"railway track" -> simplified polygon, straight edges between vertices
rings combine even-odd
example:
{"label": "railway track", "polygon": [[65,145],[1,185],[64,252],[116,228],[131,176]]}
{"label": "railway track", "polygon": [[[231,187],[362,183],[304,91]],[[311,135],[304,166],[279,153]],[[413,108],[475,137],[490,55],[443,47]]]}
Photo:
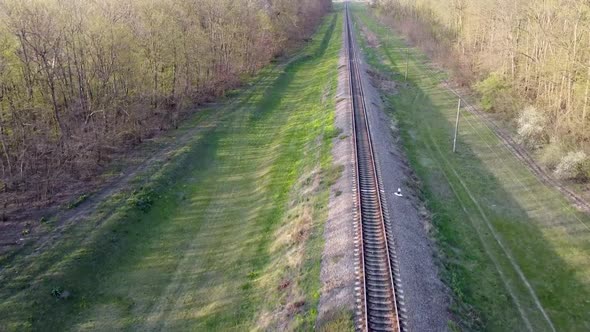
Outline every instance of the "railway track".
{"label": "railway track", "polygon": [[396,260],[391,232],[384,207],[380,182],[373,150],[359,65],[359,57],[356,46],[348,4],[345,2],[345,21],[346,45],[350,75],[350,94],[352,98],[352,114],[355,158],[356,208],[358,217],[355,226],[356,232],[355,255],[358,259],[356,296],[357,300],[357,329],[363,331],[405,331],[404,322],[400,321],[399,301],[395,288],[399,286],[397,274]]}

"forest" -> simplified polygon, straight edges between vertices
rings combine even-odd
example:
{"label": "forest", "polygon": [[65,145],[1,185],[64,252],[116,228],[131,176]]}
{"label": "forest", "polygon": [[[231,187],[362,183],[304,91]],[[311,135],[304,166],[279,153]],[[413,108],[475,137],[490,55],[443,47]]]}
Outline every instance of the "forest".
{"label": "forest", "polygon": [[375,4],[382,20],[403,34],[408,41],[425,51],[436,63],[451,71],[456,81],[476,92],[480,99],[480,104],[483,109],[506,121],[517,136],[557,178],[576,181],[588,181],[590,175],[590,2],[581,0],[545,0],[541,1],[525,0],[449,0],[445,1],[425,0],[378,0]]}
{"label": "forest", "polygon": [[86,181],[108,164],[114,153],[128,150],[145,139],[178,125],[184,114],[194,110],[197,104],[210,101],[237,86],[264,66],[310,36],[331,5],[330,0],[127,0],[0,0],[0,193],[32,193],[27,197],[37,200],[47,199],[67,181]]}

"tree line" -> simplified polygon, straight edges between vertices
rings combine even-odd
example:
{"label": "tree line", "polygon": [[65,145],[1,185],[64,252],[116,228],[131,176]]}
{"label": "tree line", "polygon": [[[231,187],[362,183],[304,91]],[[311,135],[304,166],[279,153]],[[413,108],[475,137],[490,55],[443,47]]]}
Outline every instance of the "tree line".
{"label": "tree line", "polygon": [[157,131],[176,126],[181,114],[195,104],[220,96],[284,52],[287,48],[310,35],[332,4],[329,0],[39,0],[0,0],[0,192],[33,190],[43,197],[51,194],[63,181],[82,180],[91,176],[108,161],[112,153],[148,137]]}
{"label": "tree line", "polygon": [[540,160],[561,178],[586,179],[590,177],[590,40],[590,2],[583,0],[446,0],[377,0],[377,12],[399,31],[441,63],[450,68],[461,82],[474,88],[480,95],[482,107],[514,121],[520,139],[538,154]]}

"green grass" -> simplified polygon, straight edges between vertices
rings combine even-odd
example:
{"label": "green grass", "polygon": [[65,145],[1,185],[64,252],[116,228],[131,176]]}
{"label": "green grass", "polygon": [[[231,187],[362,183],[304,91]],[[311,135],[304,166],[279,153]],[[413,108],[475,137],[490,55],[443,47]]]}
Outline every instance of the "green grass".
{"label": "green grass", "polygon": [[465,111],[462,111],[457,153],[452,153],[452,141],[457,103],[457,97],[441,85],[446,75],[433,69],[425,55],[413,48],[409,47],[408,80],[404,82],[407,44],[390,29],[380,24],[365,6],[354,5],[355,17],[378,37],[380,45],[373,49],[363,41],[362,47],[369,63],[375,69],[398,83],[398,93],[385,96],[389,114],[397,122],[408,157],[422,182],[422,194],[431,212],[434,225],[433,233],[439,247],[444,278],[454,294],[453,310],[464,329],[499,331],[550,331],[553,325],[557,331],[590,331],[590,218],[574,209],[558,191],[543,184],[511,153],[481,119]]}
{"label": "green grass", "polygon": [[349,332],[355,331],[354,321],[354,317],[352,313],[345,310],[335,312],[332,316],[328,318],[326,323],[318,327],[317,330],[321,332],[346,332],[351,331]]}
{"label": "green grass", "polygon": [[[203,127],[200,133],[165,162],[154,167],[133,181],[133,188],[105,201],[94,217],[83,220],[64,232],[45,250],[37,252],[32,247],[0,261],[0,330],[37,330],[50,331],[73,330],[242,330],[284,327],[309,330],[315,322],[320,285],[319,276],[323,226],[329,194],[328,174],[334,174],[331,162],[331,140],[338,131],[332,127],[338,56],[341,45],[341,14],[330,14],[311,41],[293,62],[267,68],[255,79],[252,87],[231,97],[227,107],[208,110],[186,125]],[[58,298],[65,290],[72,294],[66,299]]]}

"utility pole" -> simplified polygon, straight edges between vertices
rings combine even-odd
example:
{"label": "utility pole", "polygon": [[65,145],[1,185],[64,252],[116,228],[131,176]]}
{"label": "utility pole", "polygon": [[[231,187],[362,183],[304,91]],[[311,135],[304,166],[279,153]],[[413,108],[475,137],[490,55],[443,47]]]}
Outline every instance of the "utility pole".
{"label": "utility pole", "polygon": [[457,152],[456,151],[456,144],[458,132],[459,120],[460,111],[461,103],[461,98],[459,98],[458,103],[456,118],[455,130],[454,134],[453,145],[453,153]]}
{"label": "utility pole", "polygon": [[405,79],[407,82],[408,70],[408,66],[409,56],[409,52],[407,48],[406,49],[406,58],[405,75]]}

